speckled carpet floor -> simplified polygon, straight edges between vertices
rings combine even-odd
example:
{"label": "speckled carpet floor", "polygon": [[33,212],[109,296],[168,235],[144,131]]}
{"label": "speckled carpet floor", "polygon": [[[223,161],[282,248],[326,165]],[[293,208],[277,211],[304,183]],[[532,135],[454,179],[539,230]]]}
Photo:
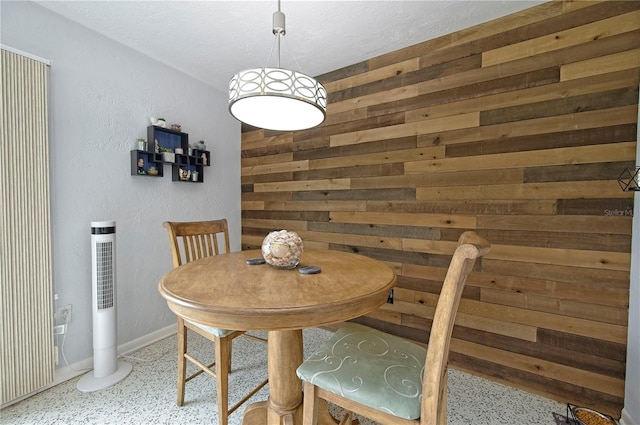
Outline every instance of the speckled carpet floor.
{"label": "speckled carpet floor", "polygon": [[[181,407],[176,406],[176,337],[172,336],[143,348],[124,360],[133,364],[133,370],[126,379],[107,389],[90,393],[82,393],[76,389],[77,377],[4,409],[0,411],[0,424],[96,424],[140,425],[163,424],[217,424],[217,410],[215,406],[215,386],[212,378],[204,374],[187,383],[185,405]],[[449,369],[448,423],[452,425],[496,425],[503,424],[550,425],[555,424],[552,412],[565,412],[564,404],[499,384],[455,370]],[[266,348],[264,344],[239,337],[233,343],[233,372],[230,376],[231,401],[240,399],[241,395],[232,391],[261,381],[266,375]],[[304,352],[306,357],[328,337],[329,332],[321,329],[306,329],[304,333]],[[190,348],[212,357],[211,345],[194,333],[190,338]],[[230,417],[230,425],[241,425],[243,406]],[[256,394],[249,402],[265,400],[268,394],[268,386]],[[362,425],[372,425],[371,421],[361,420]],[[340,412],[333,408],[334,415]]]}

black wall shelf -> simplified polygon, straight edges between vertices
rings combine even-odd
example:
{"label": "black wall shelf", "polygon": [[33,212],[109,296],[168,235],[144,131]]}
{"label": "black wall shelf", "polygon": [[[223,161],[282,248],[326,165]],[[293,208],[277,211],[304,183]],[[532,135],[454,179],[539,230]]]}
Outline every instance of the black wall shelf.
{"label": "black wall shelf", "polygon": [[[172,181],[198,183],[204,183],[204,167],[210,166],[211,160],[210,151],[198,149],[189,150],[188,134],[152,125],[147,128],[147,150],[131,150],[131,176],[164,177],[164,164],[172,164]],[[175,149],[182,149],[182,153],[175,153]]]}

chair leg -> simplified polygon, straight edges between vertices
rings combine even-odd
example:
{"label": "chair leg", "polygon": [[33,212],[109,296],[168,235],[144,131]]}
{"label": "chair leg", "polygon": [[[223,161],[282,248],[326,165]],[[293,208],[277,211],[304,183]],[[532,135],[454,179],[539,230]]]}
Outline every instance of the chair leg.
{"label": "chair leg", "polygon": [[343,417],[339,424],[340,425],[359,425],[359,420],[355,419],[352,418],[352,412],[346,412]]}
{"label": "chair leg", "polygon": [[217,400],[219,417],[219,425],[228,425],[228,378],[230,367],[230,359],[229,355],[230,351],[230,338],[215,338],[215,345],[216,377]]}
{"label": "chair leg", "polygon": [[318,398],[315,385],[305,381],[304,383],[303,414],[303,425],[317,425],[317,410]]}
{"label": "chair leg", "polygon": [[448,405],[447,398],[447,394],[448,380],[447,369],[445,369],[445,375],[441,387],[441,395],[440,402],[438,407],[437,422],[438,425],[447,425],[447,409]]}
{"label": "chair leg", "polygon": [[178,365],[177,400],[177,405],[181,407],[184,403],[186,370],[186,361],[185,354],[187,350],[187,330],[184,324],[184,320],[178,316],[177,322],[178,328],[177,334],[178,340]]}
{"label": "chair leg", "polygon": [[227,371],[230,375],[232,368],[232,339],[230,338],[226,338],[224,339],[228,342],[227,347],[227,351],[228,367]]}

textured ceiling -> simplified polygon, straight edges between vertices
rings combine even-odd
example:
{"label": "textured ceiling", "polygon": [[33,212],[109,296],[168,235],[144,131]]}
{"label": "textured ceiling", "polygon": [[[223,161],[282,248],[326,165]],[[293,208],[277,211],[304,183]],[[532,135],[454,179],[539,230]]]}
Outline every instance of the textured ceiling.
{"label": "textured ceiling", "polygon": [[[278,1],[49,1],[35,0],[38,4],[81,24],[206,83],[223,92],[228,91],[228,80],[239,70],[263,66],[276,66],[277,53],[272,32],[272,14],[278,7]],[[535,0],[371,1],[314,1],[286,0],[281,2],[281,10],[285,14],[287,34],[283,39],[281,51],[281,66],[316,76],[386,53],[463,29],[543,3]]]}

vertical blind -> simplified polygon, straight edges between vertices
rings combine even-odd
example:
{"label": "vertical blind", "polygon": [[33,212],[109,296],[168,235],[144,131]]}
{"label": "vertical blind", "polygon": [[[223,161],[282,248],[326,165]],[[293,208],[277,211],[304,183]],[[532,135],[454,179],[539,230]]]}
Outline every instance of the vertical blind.
{"label": "vertical blind", "polygon": [[54,380],[55,364],[53,333],[51,250],[47,92],[48,66],[44,63],[2,48],[1,54],[1,105],[0,185],[2,196],[0,238],[0,304],[1,310],[0,343],[2,347],[0,360],[1,394],[3,404],[50,384]]}

